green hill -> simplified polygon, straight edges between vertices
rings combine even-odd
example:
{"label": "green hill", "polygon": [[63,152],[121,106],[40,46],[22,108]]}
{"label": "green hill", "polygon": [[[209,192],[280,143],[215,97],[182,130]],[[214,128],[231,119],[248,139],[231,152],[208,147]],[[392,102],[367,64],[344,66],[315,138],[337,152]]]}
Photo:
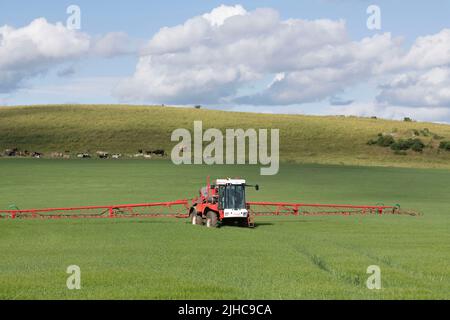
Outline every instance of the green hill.
{"label": "green hill", "polygon": [[[450,125],[415,122],[392,121],[377,119],[336,116],[324,116],[282,115],[232,112],[185,108],[145,106],[109,105],[64,105],[62,106],[39,106],[5,107],[0,108],[0,150],[11,148],[41,152],[47,156],[52,152],[63,152],[67,150],[73,155],[80,152],[103,150],[113,153],[133,154],[140,150],[164,149],[169,154],[174,144],[170,139],[171,132],[177,128],[193,129],[193,120],[203,120],[203,129],[212,127],[224,130],[228,128],[280,128],[280,156],[282,161],[289,162],[420,167],[439,167],[450,168],[450,152],[438,148],[441,141],[450,140]],[[376,139],[379,133],[392,136],[395,140],[412,138],[419,139],[426,145],[422,152],[409,151],[396,153],[388,147],[367,144],[368,140]]]}

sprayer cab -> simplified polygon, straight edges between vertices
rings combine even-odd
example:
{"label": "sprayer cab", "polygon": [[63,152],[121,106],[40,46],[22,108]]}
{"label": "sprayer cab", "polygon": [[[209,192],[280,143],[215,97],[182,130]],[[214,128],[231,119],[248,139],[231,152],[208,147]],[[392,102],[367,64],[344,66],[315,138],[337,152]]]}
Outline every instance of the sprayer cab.
{"label": "sprayer cab", "polygon": [[245,180],[239,179],[217,179],[216,184],[218,191],[218,207],[219,211],[223,211],[223,218],[246,218],[248,214],[248,211],[246,207],[245,194]]}
{"label": "sprayer cab", "polygon": [[190,216],[192,224],[201,224],[205,223],[209,227],[216,227],[219,222],[234,222],[246,226],[253,226],[253,218],[250,216],[246,199],[246,187],[254,187],[258,190],[258,185],[254,186],[247,185],[245,179],[217,179],[214,184],[210,184],[209,177],[206,186],[201,189],[199,198],[195,199],[190,210]]}

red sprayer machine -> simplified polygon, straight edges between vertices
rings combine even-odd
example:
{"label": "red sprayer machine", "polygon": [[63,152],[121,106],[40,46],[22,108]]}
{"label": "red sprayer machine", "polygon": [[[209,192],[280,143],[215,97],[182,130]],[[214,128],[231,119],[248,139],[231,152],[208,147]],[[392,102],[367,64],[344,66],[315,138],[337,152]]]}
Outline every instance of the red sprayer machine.
{"label": "red sprayer machine", "polygon": [[351,215],[358,214],[362,215],[373,214],[381,215],[386,214],[398,214],[417,215],[417,212],[401,210],[399,205],[390,206],[380,205],[317,204],[311,204],[298,202],[256,202],[246,201],[246,187],[253,187],[258,191],[260,186],[247,184],[245,179],[233,178],[217,179],[212,185],[208,176],[206,186],[200,189],[199,196],[190,200],[186,199],[166,202],[155,202],[135,204],[50,208],[40,209],[20,209],[15,206],[4,210],[0,210],[0,218],[24,219],[31,218],[53,219],[64,218],[116,218],[139,217],[164,217],[189,218],[191,223],[195,225],[205,225],[210,228],[217,227],[223,224],[231,224],[249,227],[255,226],[255,217],[273,215],[277,216],[298,215],[308,216],[315,215]]}

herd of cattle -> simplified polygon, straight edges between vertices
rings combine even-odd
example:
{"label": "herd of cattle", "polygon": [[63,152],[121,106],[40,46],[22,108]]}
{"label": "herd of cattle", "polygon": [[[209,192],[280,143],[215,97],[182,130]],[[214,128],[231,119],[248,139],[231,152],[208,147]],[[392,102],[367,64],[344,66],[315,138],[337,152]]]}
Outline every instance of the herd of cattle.
{"label": "herd of cattle", "polygon": [[6,149],[3,153],[4,156],[9,157],[27,157],[40,158],[44,155],[43,154],[39,152],[31,151],[26,150],[22,151],[17,148],[12,148],[14,149]]}
{"label": "herd of cattle", "polygon": [[[3,155],[5,157],[25,157],[40,158],[44,157],[44,154],[40,152],[24,150],[23,151],[18,148],[4,150]],[[100,159],[119,159],[123,157],[123,155],[119,153],[111,153],[103,151],[97,151],[94,155],[88,152],[78,153],[74,156],[77,158],[83,159],[89,158],[96,157]],[[146,151],[140,149],[137,153],[133,154],[128,154],[124,155],[125,157],[138,158],[150,159],[155,156],[164,157],[166,156],[165,150],[161,149]],[[72,155],[70,151],[66,151],[64,152],[51,152],[48,156],[52,158],[70,159]]]}

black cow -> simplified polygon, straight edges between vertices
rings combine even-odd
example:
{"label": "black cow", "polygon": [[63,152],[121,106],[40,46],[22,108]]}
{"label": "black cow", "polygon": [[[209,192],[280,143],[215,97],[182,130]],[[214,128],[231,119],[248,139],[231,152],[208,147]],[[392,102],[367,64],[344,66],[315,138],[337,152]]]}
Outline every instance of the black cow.
{"label": "black cow", "polygon": [[19,150],[18,148],[14,148],[12,149],[7,149],[4,151],[4,155],[10,157],[14,157],[18,155],[16,154],[20,151]]}
{"label": "black cow", "polygon": [[152,154],[161,156],[165,156],[166,154],[164,150],[162,149],[158,149],[156,150],[146,151],[146,154],[150,155]]}

